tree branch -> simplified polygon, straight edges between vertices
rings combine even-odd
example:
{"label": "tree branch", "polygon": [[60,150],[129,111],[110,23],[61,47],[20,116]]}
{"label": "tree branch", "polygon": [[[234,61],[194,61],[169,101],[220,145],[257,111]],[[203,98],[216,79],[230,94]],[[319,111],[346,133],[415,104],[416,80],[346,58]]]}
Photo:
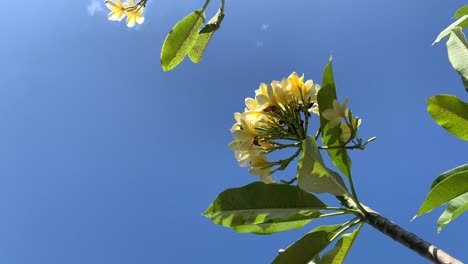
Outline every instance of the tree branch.
{"label": "tree branch", "polygon": [[[404,229],[365,205],[361,204],[367,212],[361,215],[361,216],[364,221],[377,230],[410,249],[434,263],[439,264],[464,264],[461,261],[451,256],[442,250],[412,233]],[[337,197],[343,204],[345,206],[351,209],[358,209],[358,207],[350,197]]]}

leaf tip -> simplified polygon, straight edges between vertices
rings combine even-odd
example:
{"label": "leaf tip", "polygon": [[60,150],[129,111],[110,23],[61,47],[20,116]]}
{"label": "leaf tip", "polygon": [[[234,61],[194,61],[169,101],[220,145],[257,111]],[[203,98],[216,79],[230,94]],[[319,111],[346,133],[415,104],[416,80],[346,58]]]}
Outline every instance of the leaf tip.
{"label": "leaf tip", "polygon": [[167,68],[166,66],[162,65],[162,68],[164,72],[167,72],[171,70],[172,69]]}

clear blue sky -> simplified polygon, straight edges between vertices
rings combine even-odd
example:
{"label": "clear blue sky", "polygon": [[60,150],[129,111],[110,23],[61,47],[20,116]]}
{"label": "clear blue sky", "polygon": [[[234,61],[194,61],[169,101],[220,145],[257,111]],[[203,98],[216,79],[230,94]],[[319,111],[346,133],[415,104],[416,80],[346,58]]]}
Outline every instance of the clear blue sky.
{"label": "clear blue sky", "polygon": [[[66,264],[85,263],[267,263],[273,259],[278,249],[285,247],[318,224],[313,223],[305,229],[266,236],[243,234],[213,224],[201,215],[218,193],[227,188],[241,186],[256,179],[239,167],[227,145],[231,138],[229,130],[233,122],[233,112],[242,111],[244,98],[252,96],[259,83],[279,79],[297,71],[318,82],[330,54],[334,56],[335,77],[340,99],[349,96],[352,111],[364,120],[359,134],[364,138],[379,137],[363,152],[352,152],[353,172],[361,199],[384,215],[463,260],[468,261],[466,238],[468,216],[461,216],[437,236],[436,223],[440,210],[410,223],[433,180],[439,173],[466,162],[466,144],[437,126],[426,112],[425,99],[435,94],[450,93],[467,100],[460,79],[448,62],[444,43],[432,47],[432,42],[441,29],[448,25],[455,10],[466,3],[446,0],[342,1],[335,0],[291,1],[226,1],[226,16],[221,29],[215,36],[201,64],[194,65],[186,61],[174,71],[164,74],[159,65],[160,48],[167,32],[180,18],[203,5],[203,1],[148,1],[145,24],[129,31],[124,24],[106,20],[106,11],[98,10],[92,15],[87,12],[91,2],[87,1],[10,1],[1,16],[0,69],[0,263],[29,263]],[[367,226],[362,231],[346,263],[427,263],[423,259]],[[209,12],[214,13],[217,2],[213,1]],[[280,177],[291,178],[291,172]]]}

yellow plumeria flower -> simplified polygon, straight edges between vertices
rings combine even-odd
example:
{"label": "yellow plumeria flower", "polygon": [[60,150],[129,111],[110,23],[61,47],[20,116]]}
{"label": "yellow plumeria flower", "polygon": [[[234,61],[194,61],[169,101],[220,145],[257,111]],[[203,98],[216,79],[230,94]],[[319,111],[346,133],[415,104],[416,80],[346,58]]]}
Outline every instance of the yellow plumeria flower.
{"label": "yellow plumeria flower", "polygon": [[239,113],[235,113],[234,117],[237,122],[242,128],[242,130],[254,134],[258,134],[256,129],[260,122],[263,117],[263,113],[259,112],[254,112],[246,111],[248,112]]}
{"label": "yellow plumeria flower", "polygon": [[269,106],[274,106],[275,104],[274,100],[270,97],[273,97],[273,91],[271,86],[265,83],[261,83],[259,87],[255,92],[255,99],[257,102],[260,109],[264,109],[268,107]]}
{"label": "yellow plumeria flower", "polygon": [[287,104],[287,103],[291,101],[292,97],[292,96],[291,92],[287,89],[288,83],[287,79],[285,78],[280,81],[273,81],[271,82],[271,86],[273,89],[273,97],[275,102],[278,106],[282,106]]}
{"label": "yellow plumeria flower", "polygon": [[136,6],[133,0],[127,0],[126,5],[127,3],[128,8],[125,11],[126,16],[127,14],[127,18],[126,23],[128,27],[134,27],[136,23],[141,24],[144,22],[143,9],[145,8],[142,6]]}
{"label": "yellow plumeria flower", "polygon": [[282,88],[281,83],[278,83],[278,81],[272,81],[271,84],[262,83],[259,88],[255,91],[255,99],[258,103],[261,109],[264,109],[270,106],[279,106],[279,103],[282,101],[284,92]]}
{"label": "yellow plumeria flower", "polygon": [[256,94],[255,99],[259,105],[259,109],[264,109],[270,106],[282,106],[286,104],[292,97],[290,91],[286,89],[287,87],[287,80],[283,79],[282,81],[273,81],[269,84],[261,83],[259,88],[255,92]]}
{"label": "yellow plumeria flower", "polygon": [[261,112],[263,110],[261,105],[258,103],[256,99],[250,98],[246,98],[245,101],[246,109],[245,107],[245,112]]}
{"label": "yellow plumeria flower", "polygon": [[108,15],[108,19],[112,21],[121,21],[125,16],[125,11],[126,7],[122,2],[121,0],[116,0],[116,2],[115,2],[108,0],[105,3],[108,9],[112,10],[111,11]]}
{"label": "yellow plumeria flower", "polygon": [[311,102],[317,102],[317,94],[321,87],[317,84],[314,84],[312,80],[307,80],[304,84],[304,74],[300,78],[295,71],[288,78],[288,88],[291,92],[299,101],[304,103]]}
{"label": "yellow plumeria flower", "polygon": [[348,102],[348,98],[346,98],[343,104],[344,105],[340,105],[338,101],[334,98],[333,105],[333,109],[328,109],[322,112],[322,116],[327,120],[330,122],[328,123],[330,127],[335,127],[340,124],[341,120],[341,119],[345,117],[347,113],[346,107]]}
{"label": "yellow plumeria flower", "polygon": [[266,154],[266,151],[262,148],[255,146],[246,151],[235,151],[235,158],[236,158],[238,162],[240,167],[245,167],[249,166],[256,157],[261,156]]}
{"label": "yellow plumeria flower", "polygon": [[350,124],[345,123],[341,123],[340,126],[342,132],[341,133],[340,138],[342,141],[343,142],[347,142],[351,139],[352,133],[352,132],[356,131],[361,124],[362,122],[362,120],[351,114],[350,119],[349,117]]}
{"label": "yellow plumeria flower", "polygon": [[300,95],[302,87],[304,84],[304,73],[300,78],[296,72],[294,72],[288,77],[288,81],[291,86],[291,91],[296,97],[300,98]]}
{"label": "yellow plumeria flower", "polygon": [[234,116],[237,122],[232,126],[231,130],[230,130],[235,140],[229,144],[229,148],[235,151],[245,151],[252,147],[254,143],[255,139],[258,135],[257,126],[259,122],[262,118],[263,114],[259,112],[245,112],[243,113],[235,113]]}
{"label": "yellow plumeria flower", "polygon": [[251,161],[251,168],[249,168],[249,173],[253,175],[257,176],[261,179],[260,180],[266,183],[273,183],[274,181],[271,177],[271,176],[273,172],[272,167],[275,165],[269,162],[268,162],[264,155],[262,155],[254,157]]}

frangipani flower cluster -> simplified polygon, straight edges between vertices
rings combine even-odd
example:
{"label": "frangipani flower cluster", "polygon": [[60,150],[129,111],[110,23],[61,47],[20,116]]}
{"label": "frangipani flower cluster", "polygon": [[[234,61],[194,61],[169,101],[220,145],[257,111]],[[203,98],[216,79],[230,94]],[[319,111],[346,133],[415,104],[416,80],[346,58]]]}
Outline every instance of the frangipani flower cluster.
{"label": "frangipani flower cluster", "polygon": [[[308,135],[308,121],[312,113],[319,115],[319,107],[317,97],[320,87],[311,80],[304,81],[304,76],[299,77],[294,71],[290,76],[279,81],[274,80],[270,84],[262,83],[255,92],[255,98],[246,98],[244,112],[233,114],[236,122],[231,129],[234,140],[229,144],[229,148],[235,152],[235,156],[241,167],[249,167],[249,173],[259,177],[262,182],[269,183],[274,182],[271,176],[275,171],[285,169],[290,162],[301,153],[301,143]],[[322,110],[322,116],[327,122],[329,128],[340,127],[340,144],[344,145],[356,137],[357,130],[361,123],[360,119],[353,115],[347,107],[347,98],[341,106],[337,100],[333,100],[333,108]],[[266,156],[273,151],[293,146],[297,149],[296,153],[289,158],[277,161],[268,161]]]}
{"label": "frangipani flower cluster", "polygon": [[125,3],[122,3],[122,0],[116,0],[115,2],[111,0],[107,0],[106,5],[111,12],[108,15],[108,19],[112,21],[121,21],[127,15],[126,25],[129,27],[134,27],[136,23],[141,24],[144,22],[143,10],[146,2],[145,0],[142,0],[136,4],[133,0],[129,0]]}
{"label": "frangipani flower cluster", "polygon": [[[272,162],[267,160],[266,155],[275,150],[287,147],[301,147],[297,143],[302,141],[307,135],[307,123],[302,119],[308,119],[310,112],[318,113],[317,102],[317,93],[321,87],[317,84],[314,84],[312,80],[304,81],[304,76],[299,77],[294,71],[290,76],[279,81],[272,81],[270,84],[262,83],[255,92],[255,98],[245,98],[245,109],[243,113],[235,113],[234,116],[236,123],[231,127],[231,132],[235,140],[229,144],[229,148],[233,150],[240,166],[250,166],[249,173],[258,176],[264,182],[269,183],[274,182],[271,176],[277,169],[284,169],[293,158]],[[293,142],[293,144],[285,144],[288,140]]]}

